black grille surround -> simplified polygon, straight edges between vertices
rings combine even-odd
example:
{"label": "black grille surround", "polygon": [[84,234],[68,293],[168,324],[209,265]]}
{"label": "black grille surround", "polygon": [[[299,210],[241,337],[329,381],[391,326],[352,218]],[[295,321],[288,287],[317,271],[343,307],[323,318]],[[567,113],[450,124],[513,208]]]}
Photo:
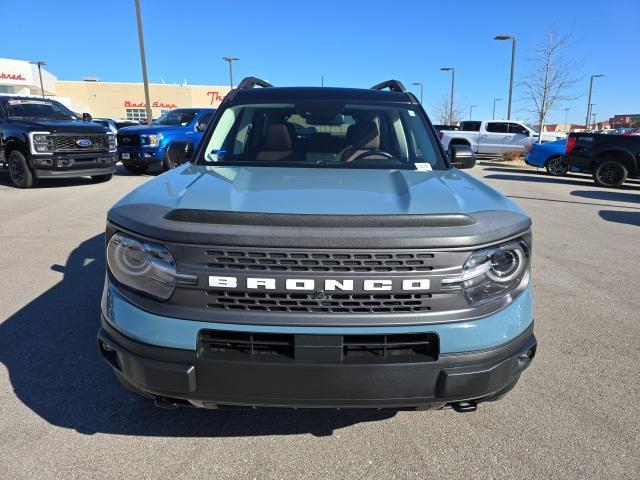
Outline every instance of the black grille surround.
{"label": "black grille surround", "polygon": [[118,147],[136,147],[140,145],[140,134],[129,134],[121,133],[123,134],[118,133],[116,136],[117,142]]}
{"label": "black grille surround", "polygon": [[[97,135],[93,134],[91,135],[54,135],[51,137],[53,145],[54,152],[75,152],[79,153],[88,152],[105,152],[109,150],[109,147],[107,135]],[[86,139],[91,141],[91,145],[86,147],[78,146],[76,141]]]}

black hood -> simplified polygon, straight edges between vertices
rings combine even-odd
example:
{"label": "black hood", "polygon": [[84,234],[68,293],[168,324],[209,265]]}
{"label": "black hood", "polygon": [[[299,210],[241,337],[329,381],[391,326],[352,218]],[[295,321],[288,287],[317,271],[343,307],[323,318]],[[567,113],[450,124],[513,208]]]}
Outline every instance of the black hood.
{"label": "black hood", "polygon": [[35,131],[45,131],[53,133],[106,133],[107,129],[99,124],[78,120],[59,120],[37,119],[12,119],[11,123],[26,130]]}

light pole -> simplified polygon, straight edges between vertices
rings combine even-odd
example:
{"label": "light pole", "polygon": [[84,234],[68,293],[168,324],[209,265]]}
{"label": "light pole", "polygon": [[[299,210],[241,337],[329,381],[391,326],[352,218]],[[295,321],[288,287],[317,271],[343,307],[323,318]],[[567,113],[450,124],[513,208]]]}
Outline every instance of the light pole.
{"label": "light pole", "polygon": [[511,120],[512,102],[513,85],[514,75],[515,62],[516,42],[516,37],[512,35],[499,35],[495,37],[494,36],[494,40],[512,40],[511,68],[509,88],[508,105],[507,120]]}
{"label": "light pole", "polygon": [[493,110],[492,119],[496,119],[495,118],[496,102],[503,100],[500,98],[495,98],[493,101]]}
{"label": "light pole", "polygon": [[566,107],[564,108],[565,112],[565,128],[569,134],[570,128],[568,128],[568,122],[567,124],[568,115],[568,111],[571,109],[568,107]]}
{"label": "light pole", "polygon": [[454,97],[455,75],[455,71],[454,67],[441,67],[440,70],[443,71],[451,71],[451,81],[450,98],[449,121],[450,126],[453,122],[453,107]]}
{"label": "light pole", "polygon": [[232,66],[232,62],[240,60],[239,58],[233,57],[223,57],[222,59],[227,62],[228,62],[229,66],[229,78],[230,88],[233,89],[233,79]]}
{"label": "light pole", "polygon": [[135,0],[135,4],[136,12],[139,46],[141,58],[141,63],[143,79],[146,108],[147,123],[151,122],[152,118],[151,106],[147,73],[146,59],[144,45],[141,14],[140,4],[140,0]]}
{"label": "light pole", "polygon": [[472,114],[473,108],[477,107],[477,105],[470,105],[470,109],[469,118],[470,122],[472,119]]}
{"label": "light pole", "polygon": [[592,113],[592,124],[593,130],[596,130],[597,125],[596,124],[596,119],[597,113]]}
{"label": "light pole", "polygon": [[591,106],[592,108],[591,100],[592,96],[593,82],[594,78],[599,78],[604,76],[604,74],[592,74],[590,80],[590,84],[588,98],[588,106],[586,119],[585,126],[585,131],[588,130],[589,121],[591,117]]}
{"label": "light pole", "polygon": [[590,103],[589,106],[589,115],[587,123],[585,128],[585,132],[590,129],[591,121],[592,116],[593,106],[595,106],[595,103]]}
{"label": "light pole", "polygon": [[423,99],[423,82],[413,82],[413,85],[420,86],[420,102],[422,105]]}
{"label": "light pole", "polygon": [[41,95],[44,99],[45,95],[43,85],[42,74],[41,67],[47,64],[43,61],[31,61],[30,64],[37,65],[38,68],[39,78],[41,89]]}

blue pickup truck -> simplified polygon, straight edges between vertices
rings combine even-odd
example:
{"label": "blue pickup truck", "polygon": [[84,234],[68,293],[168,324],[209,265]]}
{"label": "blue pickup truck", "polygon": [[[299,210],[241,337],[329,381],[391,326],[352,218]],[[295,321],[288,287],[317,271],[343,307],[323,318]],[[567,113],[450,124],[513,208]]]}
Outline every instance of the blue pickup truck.
{"label": "blue pickup truck", "polygon": [[117,140],[118,158],[126,169],[133,173],[143,173],[154,163],[161,162],[164,169],[168,170],[175,167],[165,155],[167,147],[176,140],[193,142],[194,147],[198,144],[207,125],[216,109],[206,108],[178,108],[166,113],[149,125],[142,125],[122,128],[118,131]]}
{"label": "blue pickup truck", "polygon": [[109,210],[106,229],[107,274],[102,299],[98,349],[121,383],[133,392],[152,399],[161,407],[194,406],[213,409],[230,407],[454,409],[459,412],[473,412],[479,403],[501,398],[512,389],[535,356],[530,270],[532,242],[531,219],[513,202],[461,169],[474,167],[475,155],[468,145],[452,145],[446,153],[418,99],[393,79],[366,89],[315,87],[278,87],[249,76],[225,97],[196,150],[186,141],[174,142],[166,153],[179,167],[138,187]]}

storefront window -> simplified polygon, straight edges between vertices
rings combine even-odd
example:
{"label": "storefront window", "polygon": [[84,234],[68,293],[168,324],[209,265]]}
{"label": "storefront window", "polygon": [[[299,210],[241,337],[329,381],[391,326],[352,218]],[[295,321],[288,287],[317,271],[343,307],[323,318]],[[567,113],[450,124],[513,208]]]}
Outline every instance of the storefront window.
{"label": "storefront window", "polygon": [[146,120],[146,109],[142,108],[126,108],[125,111],[126,116],[124,117],[128,120],[136,120],[134,121]]}

